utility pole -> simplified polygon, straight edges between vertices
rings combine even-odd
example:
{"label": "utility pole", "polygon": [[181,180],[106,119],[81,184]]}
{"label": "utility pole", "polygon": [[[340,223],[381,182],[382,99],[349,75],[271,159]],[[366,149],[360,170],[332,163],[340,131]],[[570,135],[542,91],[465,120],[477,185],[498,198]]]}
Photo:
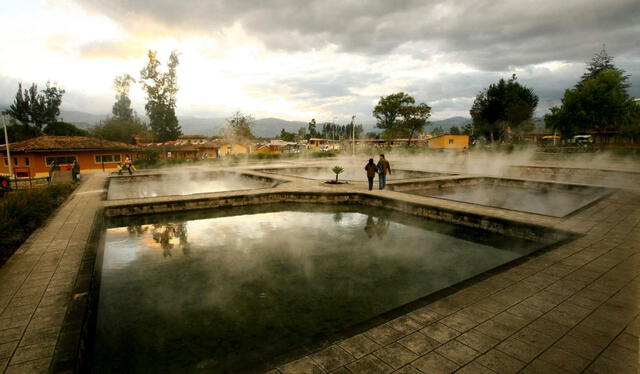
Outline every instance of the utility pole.
{"label": "utility pole", "polygon": [[357,116],[353,115],[351,120],[352,130],[352,155],[355,156],[355,117]]}
{"label": "utility pole", "polygon": [[336,127],[335,123],[336,117],[334,117],[332,123],[332,149],[335,150],[335,127]]}
{"label": "utility pole", "polygon": [[13,174],[12,163],[12,161],[10,155],[10,147],[7,132],[6,116],[2,114],[2,119],[4,130],[5,142],[9,172],[9,178],[11,178]]}

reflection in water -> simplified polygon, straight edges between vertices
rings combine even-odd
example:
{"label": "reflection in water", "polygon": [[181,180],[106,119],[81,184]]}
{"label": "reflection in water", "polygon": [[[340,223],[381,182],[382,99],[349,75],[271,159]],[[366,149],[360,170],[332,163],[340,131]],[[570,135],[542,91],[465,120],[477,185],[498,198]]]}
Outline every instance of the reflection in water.
{"label": "reflection in water", "polygon": [[149,228],[145,225],[146,226],[140,225],[130,225],[128,226],[127,227],[127,231],[131,234],[135,234],[140,235],[146,232]]}
{"label": "reflection in water", "polygon": [[[187,226],[185,222],[177,222],[179,223],[155,224],[151,225],[152,239],[159,244],[162,249],[164,258],[172,257],[171,251],[174,247],[175,238],[178,240],[178,246],[186,257],[191,254],[191,246],[187,238]],[[131,235],[142,236],[149,230],[149,225],[127,225],[127,230]]]}
{"label": "reflection in water", "polygon": [[[106,233],[92,371],[96,373],[160,373],[193,372],[200,368],[216,373],[241,373],[294,348],[330,338],[335,333],[530,252],[535,245],[499,236],[483,235],[483,242],[467,239],[475,233],[459,233],[455,226],[434,224],[418,218],[386,216],[376,209],[332,206],[307,208],[321,211],[292,210],[290,206],[231,208],[215,218],[194,215],[178,219],[174,216],[163,221],[161,216],[146,217],[146,226],[128,222],[123,227],[110,229]],[[172,256],[179,246],[186,256]]]}
{"label": "reflection in water", "polygon": [[155,242],[160,244],[163,251],[163,256],[166,258],[172,256],[171,250],[175,247],[172,242],[174,238],[178,238],[179,242],[178,246],[182,251],[185,256],[189,256],[191,251],[190,245],[187,239],[187,230],[186,225],[183,221],[179,223],[157,224],[153,224],[152,231],[152,237]]}
{"label": "reflection in water", "polygon": [[390,226],[390,222],[384,217],[377,217],[377,223],[372,215],[368,215],[364,230],[367,234],[369,238],[373,238],[374,234],[378,239],[384,238],[388,231]]}

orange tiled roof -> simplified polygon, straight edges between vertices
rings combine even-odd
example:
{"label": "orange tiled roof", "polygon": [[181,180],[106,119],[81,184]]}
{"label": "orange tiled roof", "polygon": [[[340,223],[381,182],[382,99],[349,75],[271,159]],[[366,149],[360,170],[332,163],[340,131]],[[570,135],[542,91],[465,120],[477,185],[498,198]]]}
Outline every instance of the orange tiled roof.
{"label": "orange tiled roof", "polygon": [[[75,136],[46,136],[46,135],[10,144],[10,151],[37,152],[47,151],[90,150],[135,150],[140,148],[130,144],[121,142],[109,141],[91,137]],[[7,146],[3,145],[0,148],[5,150]]]}

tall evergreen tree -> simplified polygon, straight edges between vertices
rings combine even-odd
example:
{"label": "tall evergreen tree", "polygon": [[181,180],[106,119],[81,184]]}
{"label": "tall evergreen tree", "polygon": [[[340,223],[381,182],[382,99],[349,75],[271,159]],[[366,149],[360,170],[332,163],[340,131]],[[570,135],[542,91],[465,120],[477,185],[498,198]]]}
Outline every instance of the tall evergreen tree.
{"label": "tall evergreen tree", "polygon": [[134,78],[128,74],[124,74],[115,78],[114,77],[113,87],[116,92],[116,102],[113,104],[112,113],[115,119],[127,121],[133,120],[134,116],[134,112],[131,106],[131,101],[129,97],[130,84],[135,82]]}
{"label": "tall evergreen tree", "polygon": [[176,96],[178,91],[176,70],[179,63],[177,51],[173,51],[169,57],[168,68],[167,72],[159,72],[160,63],[157,59],[156,52],[150,50],[148,54],[149,59],[147,64],[141,72],[141,80],[144,88],[147,94],[147,103],[145,106],[146,113],[150,119],[150,126],[152,131],[159,141],[176,140],[182,133],[175,111],[176,107]]}
{"label": "tall evergreen tree", "polygon": [[629,75],[625,75],[624,70],[617,68],[613,63],[613,57],[608,55],[604,47],[587,65],[586,71],[573,89],[567,89],[564,94],[561,106],[551,108],[550,113],[545,116],[545,126],[559,131],[566,136],[570,136],[585,132],[594,131],[598,133],[611,130],[615,131],[627,129],[638,121],[637,108],[632,98],[627,92]]}
{"label": "tall evergreen tree", "polygon": [[597,77],[600,73],[611,70],[618,72],[622,79],[622,87],[626,89],[629,87],[628,80],[629,76],[625,75],[625,71],[616,67],[614,64],[614,58],[607,53],[605,45],[603,45],[602,50],[594,56],[590,62],[586,66],[586,71],[582,76],[580,81],[576,84],[576,88],[580,88],[587,80]]}
{"label": "tall evergreen tree", "polygon": [[33,83],[28,89],[23,90],[20,82],[14,101],[5,112],[10,115],[25,126],[34,125],[37,130],[41,131],[44,125],[56,123],[60,114],[60,107],[65,90],[58,87],[55,83],[47,82],[45,89],[39,92],[37,84]]}
{"label": "tall evergreen tree", "polygon": [[10,106],[5,112],[14,118],[22,124],[28,126],[31,121],[30,118],[30,112],[29,97],[28,90],[25,89],[23,95],[22,85],[20,82],[14,101]]}

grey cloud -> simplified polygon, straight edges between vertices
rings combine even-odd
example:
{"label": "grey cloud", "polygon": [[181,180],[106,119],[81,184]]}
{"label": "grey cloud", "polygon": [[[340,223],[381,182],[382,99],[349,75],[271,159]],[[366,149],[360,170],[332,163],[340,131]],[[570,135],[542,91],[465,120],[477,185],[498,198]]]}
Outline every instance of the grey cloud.
{"label": "grey cloud", "polygon": [[383,78],[382,74],[365,72],[354,72],[348,71],[330,72],[324,72],[315,76],[289,77],[274,83],[281,87],[288,87],[292,94],[304,96],[308,98],[327,98],[349,96],[353,95],[352,89],[360,85],[382,80]]}
{"label": "grey cloud", "polygon": [[249,1],[222,0],[205,2],[195,0],[178,2],[171,0],[155,0],[152,6],[144,0],[78,0],[85,7],[102,12],[126,27],[138,27],[147,21],[176,32],[185,31],[213,33],[237,23],[242,25],[251,35],[260,39],[270,48],[291,51],[307,50],[333,45],[346,52],[376,55],[399,51],[426,58],[432,53],[446,54],[451,58],[482,69],[496,71],[551,60],[580,61],[599,49],[601,43],[606,42],[611,52],[620,53],[637,44],[637,36],[640,32],[640,3],[636,0],[586,1],[581,0],[521,2],[482,0],[455,1],[451,0],[426,1],[412,0],[393,1],[293,0]]}

